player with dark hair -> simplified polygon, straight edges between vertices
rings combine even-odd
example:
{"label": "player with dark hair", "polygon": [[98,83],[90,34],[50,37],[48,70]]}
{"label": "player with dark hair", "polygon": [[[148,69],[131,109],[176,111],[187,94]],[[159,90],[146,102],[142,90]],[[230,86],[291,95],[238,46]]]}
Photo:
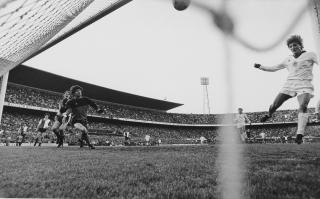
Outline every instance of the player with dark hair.
{"label": "player with dark hair", "polygon": [[76,85],[70,88],[70,92],[73,97],[67,102],[65,108],[67,111],[66,110],[66,114],[72,112],[72,116],[71,123],[75,129],[80,130],[81,132],[81,138],[80,147],[82,147],[83,141],[84,140],[92,150],[96,148],[90,143],[90,140],[88,134],[88,130],[87,123],[88,125],[87,116],[87,112],[90,105],[94,109],[98,112],[96,113],[101,113],[104,111],[101,109],[99,109],[95,102],[94,103],[91,99],[82,96],[83,88],[77,85]]}
{"label": "player with dark hair", "polygon": [[313,93],[314,89],[312,82],[313,78],[313,65],[318,64],[317,55],[313,52],[308,52],[304,50],[303,42],[302,38],[298,35],[292,35],[287,41],[287,45],[290,50],[293,54],[288,57],[281,63],[277,65],[273,66],[263,66],[260,64],[255,63],[254,67],[264,71],[273,72],[282,69],[286,68],[289,73],[286,82],[280,92],[277,96],[274,101],[269,108],[269,114],[261,118],[261,122],[264,122],[271,117],[274,112],[286,101],[291,98],[297,96],[299,105],[298,124],[296,142],[297,144],[301,144],[303,142],[302,140],[308,119],[307,107],[310,100],[314,95]]}
{"label": "player with dark hair", "polygon": [[58,148],[62,146],[63,146],[64,134],[64,129],[62,128],[61,127],[63,123],[63,115],[62,115],[65,110],[65,106],[67,102],[70,98],[70,91],[68,90],[63,94],[63,98],[59,103],[59,109],[55,117],[55,120],[53,125],[52,126],[52,130],[56,136],[57,138],[57,142],[58,146],[57,146]]}

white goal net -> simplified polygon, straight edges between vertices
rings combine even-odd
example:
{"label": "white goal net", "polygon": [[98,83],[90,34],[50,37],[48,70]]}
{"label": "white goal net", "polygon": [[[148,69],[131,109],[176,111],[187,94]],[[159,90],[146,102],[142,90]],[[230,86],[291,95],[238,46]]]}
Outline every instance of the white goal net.
{"label": "white goal net", "polygon": [[0,53],[0,76],[1,76],[17,65],[36,55],[59,42],[97,20],[131,1],[132,0],[5,0],[0,2],[0,44],[1,48]]}

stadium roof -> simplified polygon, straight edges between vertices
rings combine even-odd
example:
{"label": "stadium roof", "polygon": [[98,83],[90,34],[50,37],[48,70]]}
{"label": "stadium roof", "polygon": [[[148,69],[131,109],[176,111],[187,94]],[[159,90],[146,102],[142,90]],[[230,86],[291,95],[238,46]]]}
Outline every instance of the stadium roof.
{"label": "stadium roof", "polygon": [[10,71],[9,78],[9,82],[28,86],[47,90],[62,93],[73,85],[77,84],[84,88],[85,96],[93,99],[115,103],[126,105],[134,106],[143,108],[154,109],[158,110],[165,111],[175,108],[182,105],[182,104],[161,100],[140,96],[111,89],[76,80],[51,73],[30,67],[24,65],[20,65]]}

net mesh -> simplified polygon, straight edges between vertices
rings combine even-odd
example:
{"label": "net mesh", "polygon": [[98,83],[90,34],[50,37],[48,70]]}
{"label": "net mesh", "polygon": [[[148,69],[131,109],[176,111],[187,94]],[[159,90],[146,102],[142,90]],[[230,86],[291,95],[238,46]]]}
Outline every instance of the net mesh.
{"label": "net mesh", "polygon": [[315,24],[317,28],[317,32],[320,33],[320,1],[318,0],[313,0],[312,4],[311,5],[313,9],[312,11],[313,11],[314,16],[315,20]]}
{"label": "net mesh", "polygon": [[14,67],[31,57],[59,41],[67,35],[69,36],[75,32],[74,30],[83,25],[89,25],[91,20],[103,13],[108,13],[120,7],[130,0],[95,0],[5,0],[0,3],[0,44],[1,48],[0,53],[0,74],[1,76]]}
{"label": "net mesh", "polygon": [[316,46],[319,54],[320,52],[320,1],[318,0],[313,0],[311,4],[311,10],[310,8],[313,18],[314,29],[315,35],[315,41],[317,42]]}

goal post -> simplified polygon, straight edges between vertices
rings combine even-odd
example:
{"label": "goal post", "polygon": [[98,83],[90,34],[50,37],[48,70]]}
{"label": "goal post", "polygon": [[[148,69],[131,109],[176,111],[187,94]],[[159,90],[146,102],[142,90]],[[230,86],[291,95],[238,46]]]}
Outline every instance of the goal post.
{"label": "goal post", "polygon": [[9,72],[6,73],[2,76],[0,80],[1,85],[0,89],[1,87],[0,94],[0,124],[2,124],[2,116],[4,105],[5,98],[7,86],[9,74]]}
{"label": "goal post", "polygon": [[310,0],[310,11],[312,20],[314,35],[315,35],[315,39],[316,45],[318,56],[320,55],[320,1],[318,0]]}

